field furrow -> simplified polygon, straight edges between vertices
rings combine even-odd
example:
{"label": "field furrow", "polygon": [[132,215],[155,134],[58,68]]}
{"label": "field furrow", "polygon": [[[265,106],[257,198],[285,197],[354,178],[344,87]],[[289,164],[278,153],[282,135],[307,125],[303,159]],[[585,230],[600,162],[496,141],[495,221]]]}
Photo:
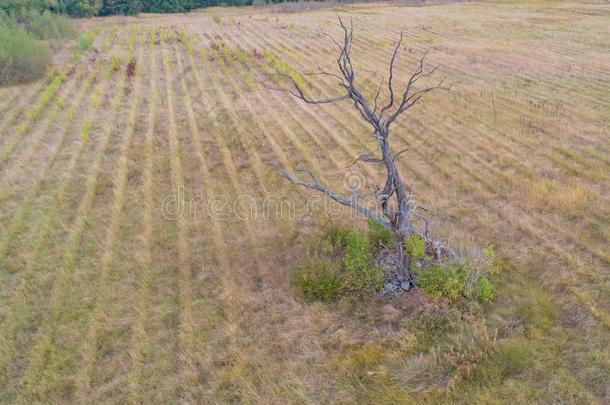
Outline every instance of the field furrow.
{"label": "field furrow", "polygon": [[[66,244],[62,251],[62,259],[56,272],[56,278],[49,294],[48,309],[36,331],[26,367],[21,378],[19,398],[26,401],[52,396],[62,396],[71,391],[75,383],[74,379],[79,337],[84,332],[82,323],[91,308],[91,302],[83,302],[81,294],[93,288],[99,273],[83,271],[87,269],[93,270],[89,261],[96,262],[99,252],[91,253],[97,248],[96,236],[91,232],[93,224],[99,224],[106,220],[110,207],[98,202],[106,200],[103,196],[110,193],[111,185],[107,180],[111,177],[115,161],[118,157],[112,153],[117,145],[111,140],[119,141],[124,135],[116,125],[118,108],[112,108],[112,104],[121,105],[128,73],[124,72],[114,86],[103,86],[98,88],[100,95],[106,95],[105,89],[110,90],[108,100],[102,104],[92,103],[93,109],[102,106],[111,109],[109,120],[98,128],[92,127],[89,141],[96,139],[95,149],[89,162],[89,169],[84,178],[84,188],[78,202],[66,240]],[[77,303],[73,312],[67,313],[62,309]],[[110,77],[102,79],[107,84],[112,84]],[[80,194],[80,189],[76,187],[72,191]],[[43,374],[48,377],[41,380]]]}

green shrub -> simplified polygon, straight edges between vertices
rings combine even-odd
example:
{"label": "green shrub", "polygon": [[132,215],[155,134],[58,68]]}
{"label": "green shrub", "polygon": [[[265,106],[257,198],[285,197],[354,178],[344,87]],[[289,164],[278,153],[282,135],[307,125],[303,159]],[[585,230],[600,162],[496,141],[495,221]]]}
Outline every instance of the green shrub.
{"label": "green shrub", "polygon": [[418,235],[414,234],[407,238],[404,243],[405,247],[405,253],[410,256],[414,260],[419,260],[424,258],[425,254],[425,241]]}
{"label": "green shrub", "polygon": [[328,302],[348,292],[374,291],[383,287],[382,273],[373,261],[368,236],[356,230],[337,227],[331,227],[320,237],[313,240],[309,245],[307,252],[308,256],[298,267],[295,282],[296,286],[307,296],[321,301]]}
{"label": "green shrub", "polygon": [[[417,271],[415,275],[415,279],[417,286],[423,290],[426,294],[435,299],[445,298],[450,301],[454,301],[462,296],[478,300],[481,302],[487,302],[493,298],[493,292],[492,285],[487,275],[479,269],[473,268],[471,263],[467,261],[465,262],[456,262],[442,265],[438,264],[429,265],[422,269]],[[472,278],[475,281],[469,283]]]}
{"label": "green shrub", "polygon": [[25,33],[19,26],[10,23],[0,18],[0,83],[5,84],[33,80],[42,77],[51,62],[51,53],[47,45],[43,42],[37,40],[29,34]]}
{"label": "green shrub", "polygon": [[368,265],[371,261],[370,257],[368,239],[361,233],[355,230],[349,230],[345,237],[345,250],[343,262],[344,269],[350,272],[355,272],[359,269]]}
{"label": "green shrub", "polygon": [[349,229],[339,227],[335,226],[331,226],[324,234],[323,239],[329,241],[334,248],[344,249],[347,241],[347,236],[349,232]]}
{"label": "green shrub", "polygon": [[416,277],[416,285],[420,288],[428,295],[436,299],[445,298],[450,301],[454,301],[460,297],[464,292],[468,270],[465,264],[455,263],[445,265],[435,264],[428,266],[424,269],[417,272]]}
{"label": "green shrub", "polygon": [[393,239],[393,234],[390,230],[380,223],[374,220],[370,219],[368,221],[368,233],[369,243],[371,247],[373,254],[377,253],[385,247],[391,246]]}
{"label": "green shrub", "polygon": [[382,287],[382,275],[380,271],[374,264],[372,257],[368,238],[363,234],[355,230],[351,230],[346,234],[343,262],[343,269],[345,273],[344,279],[346,288],[352,291],[373,291]]}
{"label": "green shrub", "polygon": [[48,11],[45,11],[40,15],[32,19],[26,26],[27,31],[39,39],[47,40],[51,39],[74,38],[76,35],[76,30],[70,21],[66,18]]}
{"label": "green shrub", "polygon": [[343,283],[337,273],[331,270],[329,263],[324,261],[308,261],[300,263],[295,280],[295,284],[303,293],[307,297],[315,299],[324,302],[330,302],[343,294],[344,290]]}
{"label": "green shrub", "polygon": [[473,298],[475,298],[482,302],[487,302],[493,298],[492,286],[487,276],[483,275],[479,275],[475,281],[473,289]]}

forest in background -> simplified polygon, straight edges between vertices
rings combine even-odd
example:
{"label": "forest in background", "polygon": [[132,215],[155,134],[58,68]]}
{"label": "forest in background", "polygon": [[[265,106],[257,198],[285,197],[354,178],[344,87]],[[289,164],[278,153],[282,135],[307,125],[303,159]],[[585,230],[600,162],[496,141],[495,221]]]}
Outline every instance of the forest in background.
{"label": "forest in background", "polygon": [[11,15],[34,11],[41,13],[47,10],[54,13],[78,17],[119,14],[130,15],[137,14],[141,12],[156,13],[163,13],[186,12],[194,9],[217,6],[237,6],[250,5],[254,3],[280,3],[276,0],[174,0],[170,1],[164,0],[1,0],[0,7],[6,13]]}

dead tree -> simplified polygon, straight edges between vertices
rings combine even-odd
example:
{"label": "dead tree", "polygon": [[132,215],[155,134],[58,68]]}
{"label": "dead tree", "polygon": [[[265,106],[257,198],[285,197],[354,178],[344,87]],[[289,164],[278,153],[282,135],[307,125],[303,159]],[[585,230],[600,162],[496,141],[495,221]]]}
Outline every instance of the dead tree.
{"label": "dead tree", "polygon": [[[372,100],[367,100],[356,84],[356,73],[352,59],[353,22],[347,26],[339,16],[339,23],[343,31],[342,41],[337,41],[329,36],[339,49],[339,55],[336,61],[338,72],[333,72],[320,68],[315,74],[336,78],[340,94],[329,98],[321,99],[310,98],[300,82],[291,75],[279,72],[289,85],[288,91],[295,97],[308,104],[326,104],[349,100],[362,118],[371,128],[373,136],[377,143],[379,156],[361,155],[353,162],[381,165],[385,168],[386,175],[384,187],[373,187],[378,206],[376,210],[372,210],[360,204],[358,198],[347,198],[333,191],[321,183],[313,172],[306,168],[298,168],[295,172],[304,174],[305,179],[291,173],[285,168],[277,164],[273,165],[281,175],[293,184],[323,193],[335,201],[351,208],[391,229],[395,236],[396,244],[400,257],[402,279],[410,279],[410,267],[411,259],[403,250],[405,239],[416,233],[424,239],[427,249],[437,260],[444,254],[455,256],[454,252],[446,245],[430,237],[428,230],[428,220],[420,213],[421,208],[411,199],[411,190],[407,186],[397,167],[397,160],[405,153],[406,149],[394,153],[390,145],[390,130],[397,119],[430,92],[438,90],[450,90],[452,85],[445,85],[444,78],[432,85],[427,84],[420,88],[418,82],[422,79],[431,77],[438,70],[438,66],[427,70],[425,66],[425,54],[420,58],[418,68],[413,72],[400,93],[396,91],[395,64],[403,42],[402,30],[389,62],[387,82],[383,78]],[[380,103],[382,88],[387,88],[387,94],[382,95],[386,103]],[[414,224],[415,220],[422,222],[421,230],[417,230]]]}

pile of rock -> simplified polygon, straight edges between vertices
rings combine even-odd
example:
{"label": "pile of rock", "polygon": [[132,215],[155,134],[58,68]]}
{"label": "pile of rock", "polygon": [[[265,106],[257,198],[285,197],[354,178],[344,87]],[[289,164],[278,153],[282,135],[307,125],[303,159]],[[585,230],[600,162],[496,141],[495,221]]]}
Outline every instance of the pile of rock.
{"label": "pile of rock", "polygon": [[398,263],[399,257],[398,253],[386,248],[375,258],[375,262],[381,269],[383,273],[384,283],[384,288],[378,292],[378,295],[383,296],[397,296],[406,292],[412,288],[412,283],[405,279],[398,271]]}

